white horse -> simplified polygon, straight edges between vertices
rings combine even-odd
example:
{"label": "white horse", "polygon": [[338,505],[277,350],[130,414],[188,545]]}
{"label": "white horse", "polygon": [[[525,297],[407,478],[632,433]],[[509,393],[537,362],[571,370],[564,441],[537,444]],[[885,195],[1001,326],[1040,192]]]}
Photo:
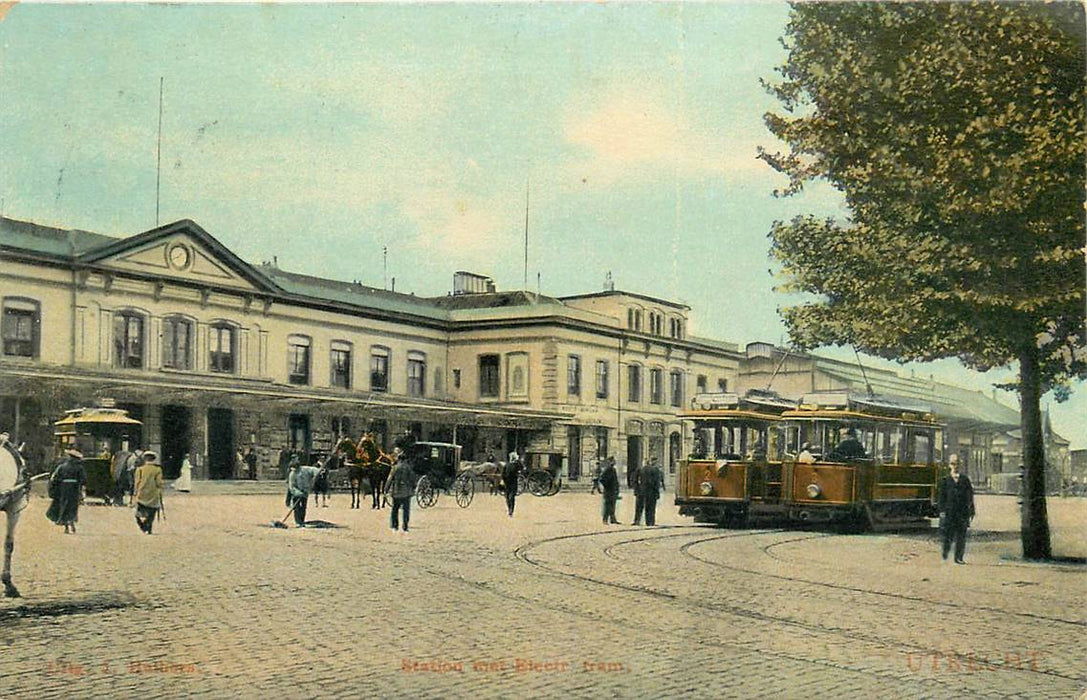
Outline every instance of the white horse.
{"label": "white horse", "polygon": [[25,461],[19,451],[10,441],[8,433],[0,433],[0,509],[6,513],[6,533],[4,544],[3,572],[0,581],[3,585],[5,597],[20,597],[19,592],[12,582],[11,575],[11,562],[14,549],[14,533],[21,512],[29,502],[29,491],[30,481],[25,479]]}

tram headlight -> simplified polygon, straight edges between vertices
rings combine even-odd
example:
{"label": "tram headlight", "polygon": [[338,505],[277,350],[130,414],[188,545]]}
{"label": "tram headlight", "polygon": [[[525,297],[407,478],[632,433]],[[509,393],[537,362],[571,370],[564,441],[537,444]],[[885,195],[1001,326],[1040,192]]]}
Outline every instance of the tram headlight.
{"label": "tram headlight", "polygon": [[706,496],[710,496],[713,492],[713,485],[709,482],[702,482],[699,487],[701,495]]}
{"label": "tram headlight", "polygon": [[821,494],[821,488],[816,484],[811,484],[807,486],[806,492],[809,498],[813,499],[818,498]]}

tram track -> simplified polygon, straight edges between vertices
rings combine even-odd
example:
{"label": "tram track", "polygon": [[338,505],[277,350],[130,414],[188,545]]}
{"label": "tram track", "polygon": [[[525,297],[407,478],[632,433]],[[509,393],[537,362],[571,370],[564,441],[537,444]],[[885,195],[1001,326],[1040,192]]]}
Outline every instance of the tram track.
{"label": "tram track", "polygon": [[[810,633],[832,636],[853,641],[861,641],[901,654],[916,654],[955,659],[965,665],[973,660],[969,655],[954,653],[913,644],[904,644],[881,637],[851,630],[798,620],[738,606],[712,604],[687,596],[683,596],[649,586],[635,585],[556,568],[530,556],[529,551],[557,542],[642,530],[614,530],[605,532],[577,533],[546,538],[527,543],[515,548],[514,553],[519,560],[556,576],[661,599],[707,611],[717,617],[734,616],[800,629]],[[704,538],[682,545],[679,550],[684,556],[714,567],[796,583],[839,589],[850,592],[897,598],[908,601],[962,609],[963,607],[919,597],[833,584],[760,572],[740,567],[733,567],[690,554],[690,547],[707,542],[781,533],[785,530],[759,530],[727,533]],[[1009,672],[1024,672],[1081,683],[1087,678],[1081,675],[1070,675],[1053,670],[997,663],[989,665],[994,669]],[[643,542],[698,535],[695,531],[664,535],[640,537],[611,544],[601,549],[605,556],[615,559],[614,549]],[[1077,622],[1026,613],[1018,614],[984,606],[971,606],[976,610],[1049,622],[1053,621],[1082,626]],[[825,534],[816,534],[769,544],[761,548],[763,552],[777,545],[829,536]],[[697,526],[664,526],[656,529],[705,530]],[[839,667],[831,661],[806,659],[805,661]],[[760,653],[773,654],[777,653],[760,649]],[[748,647],[733,644],[739,648]]]}
{"label": "tram track", "polygon": [[[760,658],[771,657],[783,661],[803,664],[859,676],[869,677],[897,684],[903,681],[903,674],[868,668],[859,668],[825,659],[816,659],[783,652],[764,649],[755,645],[720,640],[692,639],[682,635],[673,627],[659,626],[654,631],[661,637],[679,637],[682,643],[707,647],[717,652],[724,648],[730,648],[746,654],[757,654]],[[542,600],[501,590],[492,585],[458,574],[427,567],[422,570],[440,580],[455,582],[508,601],[545,609],[579,618],[587,618],[597,622],[623,628],[635,633],[647,632],[645,623],[624,620],[616,616],[595,615],[575,606],[552,600]],[[943,691],[951,690],[955,697],[982,696],[982,692],[967,691],[959,685],[954,686],[936,677],[926,678],[910,677],[911,682]],[[608,583],[574,575],[568,576],[545,566],[541,566],[547,573],[603,585]],[[574,535],[565,535],[547,540],[559,540],[596,535],[605,533],[585,533]],[[646,594],[647,590],[643,588],[612,584],[634,593]]]}
{"label": "tram track", "polygon": [[[695,555],[689,550],[693,547],[726,538],[719,536],[705,538],[684,544],[679,551],[688,558],[713,567],[738,573],[850,592],[920,603],[937,607],[958,610],[970,610],[992,614],[1004,617],[1017,617],[1032,620],[1057,623],[1079,628],[1087,627],[1087,622],[1043,615],[1036,613],[1008,611],[989,606],[946,602],[936,599],[831,583],[794,576],[789,576],[758,571],[753,569],[727,564]],[[784,561],[770,554],[771,549],[788,544],[833,536],[824,533],[780,541],[762,547],[763,552],[777,561]]]}

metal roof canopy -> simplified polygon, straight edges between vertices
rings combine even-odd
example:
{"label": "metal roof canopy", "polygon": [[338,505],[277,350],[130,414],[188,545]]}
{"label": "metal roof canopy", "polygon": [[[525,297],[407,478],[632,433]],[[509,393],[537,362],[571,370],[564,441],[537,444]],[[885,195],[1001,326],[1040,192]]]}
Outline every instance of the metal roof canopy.
{"label": "metal roof canopy", "polygon": [[0,387],[14,386],[24,390],[49,391],[49,387],[58,387],[75,391],[88,391],[99,397],[110,394],[126,403],[146,402],[153,394],[157,404],[194,403],[210,400],[211,405],[227,403],[237,406],[315,408],[334,410],[338,407],[345,409],[364,409],[385,416],[417,421],[452,424],[545,429],[553,422],[570,420],[572,416],[553,412],[481,407],[458,404],[421,401],[370,394],[317,394],[292,387],[267,383],[251,386],[220,384],[177,383],[173,378],[100,376],[88,371],[82,376],[51,368],[8,368],[0,377]]}

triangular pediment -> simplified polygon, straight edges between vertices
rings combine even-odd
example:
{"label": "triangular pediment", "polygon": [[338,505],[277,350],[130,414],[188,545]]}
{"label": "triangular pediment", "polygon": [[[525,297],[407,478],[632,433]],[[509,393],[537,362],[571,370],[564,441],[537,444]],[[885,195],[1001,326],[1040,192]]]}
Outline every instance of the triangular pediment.
{"label": "triangular pediment", "polygon": [[275,292],[278,288],[261,273],[240,259],[193,222],[184,220],[125,239],[104,248],[96,249],[81,257],[81,261],[117,271],[176,280],[202,286],[224,287],[246,292]]}

